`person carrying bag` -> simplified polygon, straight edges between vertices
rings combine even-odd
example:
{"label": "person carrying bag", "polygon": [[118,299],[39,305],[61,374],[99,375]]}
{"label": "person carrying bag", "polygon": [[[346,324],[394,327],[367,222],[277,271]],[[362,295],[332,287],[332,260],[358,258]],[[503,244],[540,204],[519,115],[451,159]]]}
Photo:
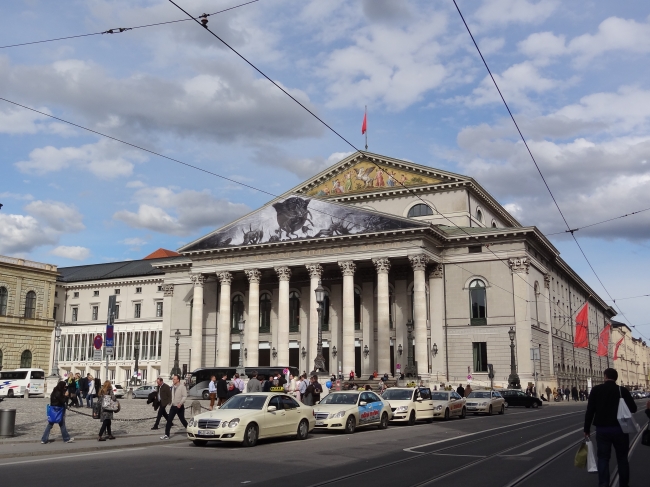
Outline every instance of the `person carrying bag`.
{"label": "person carrying bag", "polygon": [[[113,392],[113,388],[111,382],[107,380],[104,383],[98,394],[98,402],[101,406],[100,420],[103,422],[99,432],[98,441],[104,441],[108,438],[109,440],[113,440],[116,438],[112,435],[111,426],[114,412],[119,412],[120,408],[120,404],[116,399]],[[106,431],[108,435],[106,438],[103,436]]]}
{"label": "person carrying bag", "polygon": [[50,397],[50,403],[47,407],[47,417],[48,425],[45,430],[41,439],[41,444],[47,444],[49,441],[49,435],[51,430],[55,424],[59,424],[64,442],[66,443],[70,443],[74,442],[74,438],[71,438],[66,428],[65,421],[66,393],[67,383],[61,380],[54,389]]}

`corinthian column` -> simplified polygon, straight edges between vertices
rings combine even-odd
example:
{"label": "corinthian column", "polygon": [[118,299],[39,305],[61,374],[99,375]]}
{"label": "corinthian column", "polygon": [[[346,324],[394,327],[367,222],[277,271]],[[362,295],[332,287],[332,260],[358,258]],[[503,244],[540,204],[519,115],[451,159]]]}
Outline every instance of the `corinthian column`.
{"label": "corinthian column", "polygon": [[388,372],[392,373],[390,366],[390,312],[388,276],[391,264],[389,258],[372,259],[377,271],[377,342],[378,372],[381,374]]}
{"label": "corinthian column", "polygon": [[203,334],[203,287],[205,280],[205,276],[199,274],[190,276],[194,284],[192,315],[192,326],[191,349],[192,351],[190,365],[190,370],[192,371],[202,366]]}
{"label": "corinthian column", "polygon": [[343,321],[342,340],[343,354],[342,361],[343,373],[346,377],[350,371],[355,369],[355,358],[354,301],[354,273],[356,269],[356,264],[352,261],[337,262],[341,269],[343,276]]}
{"label": "corinthian column", "polygon": [[318,331],[318,304],[316,301],[315,291],[322,276],[323,269],[321,265],[316,263],[317,264],[307,264],[306,267],[310,275],[310,285],[309,308],[308,348],[308,355],[306,358],[306,363],[310,364],[316,356],[317,351]]}
{"label": "corinthian column", "polygon": [[[246,361],[246,367],[258,367],[259,343],[259,285],[261,278],[261,272],[257,269],[253,269],[245,271],[249,281],[249,293],[248,316],[248,321],[245,327],[245,346],[248,351]],[[244,350],[240,350],[240,354],[244,354]]]}
{"label": "corinthian column", "polygon": [[427,341],[426,312],[426,295],[425,272],[428,259],[425,255],[422,254],[409,257],[414,273],[413,304],[415,355],[415,359],[417,363],[418,375],[423,377],[428,374],[428,357],[429,353]]}
{"label": "corinthian column", "polygon": [[217,366],[222,367],[228,367],[230,364],[230,326],[231,304],[231,292],[232,274],[226,271],[216,274],[220,282],[219,311],[217,335],[218,351]]}
{"label": "corinthian column", "polygon": [[274,268],[279,278],[279,292],[278,315],[277,354],[277,364],[285,367],[289,365],[289,284],[291,275],[291,271],[288,266]]}

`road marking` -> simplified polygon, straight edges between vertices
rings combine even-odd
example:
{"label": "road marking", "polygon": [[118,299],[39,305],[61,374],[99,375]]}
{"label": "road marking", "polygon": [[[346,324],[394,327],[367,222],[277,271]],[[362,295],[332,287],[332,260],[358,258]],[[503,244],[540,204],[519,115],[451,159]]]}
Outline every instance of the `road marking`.
{"label": "road marking", "polygon": [[504,457],[518,457],[527,455],[545,447],[560,440],[572,435],[579,431],[583,431],[584,428],[579,428],[561,436],[553,439],[531,449],[521,453],[513,455],[501,455]]}
{"label": "road marking", "polygon": [[129,452],[146,449],[146,447],[142,447],[138,448],[124,449],[115,450],[111,450],[101,451],[90,453],[79,453],[71,452],[63,456],[51,457],[37,459],[17,461],[13,462],[0,463],[0,467],[21,464],[40,462],[71,459],[83,456],[103,455],[112,453]]}
{"label": "road marking", "polygon": [[567,413],[559,415],[552,416],[521,422],[499,427],[489,429],[478,432],[470,433],[452,438],[444,439],[429,443],[419,445],[408,448],[402,450],[409,453],[414,453],[421,454],[426,452],[415,451],[415,449],[430,446],[463,438],[473,436],[484,433],[498,430],[512,427],[537,421],[544,419],[558,418],[559,417],[576,414],[581,414],[585,411],[579,411],[575,412]]}
{"label": "road marking", "polygon": [[483,455],[477,455],[459,454],[455,454],[435,453],[431,453],[432,456],[445,456],[464,457],[484,458],[487,456]]}

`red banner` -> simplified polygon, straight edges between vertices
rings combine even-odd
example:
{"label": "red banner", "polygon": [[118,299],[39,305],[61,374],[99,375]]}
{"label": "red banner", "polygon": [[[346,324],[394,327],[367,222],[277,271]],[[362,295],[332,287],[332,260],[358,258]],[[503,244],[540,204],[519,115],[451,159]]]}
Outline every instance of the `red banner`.
{"label": "red banner", "polygon": [[576,317],[576,328],[574,340],[574,348],[589,348],[588,325],[588,303],[586,303]]}
{"label": "red banner", "polygon": [[623,337],[616,343],[614,353],[613,359],[614,361],[618,359],[618,351],[619,347],[623,341],[624,339],[624,337]]}
{"label": "red banner", "polygon": [[598,345],[597,356],[608,356],[608,347],[610,336],[611,325],[609,323],[602,331],[599,336]]}

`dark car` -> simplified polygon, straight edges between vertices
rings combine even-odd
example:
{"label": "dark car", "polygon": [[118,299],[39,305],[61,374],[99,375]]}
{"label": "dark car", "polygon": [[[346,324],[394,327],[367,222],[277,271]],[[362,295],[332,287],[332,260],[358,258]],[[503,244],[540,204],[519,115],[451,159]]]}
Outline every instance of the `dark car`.
{"label": "dark car", "polygon": [[537,408],[542,406],[542,401],[535,397],[526,395],[525,393],[519,390],[503,390],[499,393],[505,398],[505,406],[508,407],[520,406],[528,408]]}

